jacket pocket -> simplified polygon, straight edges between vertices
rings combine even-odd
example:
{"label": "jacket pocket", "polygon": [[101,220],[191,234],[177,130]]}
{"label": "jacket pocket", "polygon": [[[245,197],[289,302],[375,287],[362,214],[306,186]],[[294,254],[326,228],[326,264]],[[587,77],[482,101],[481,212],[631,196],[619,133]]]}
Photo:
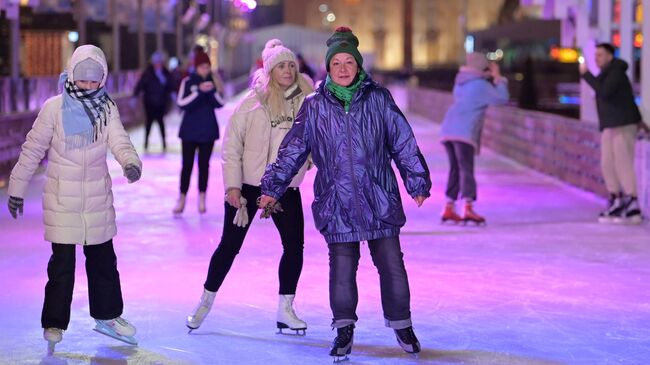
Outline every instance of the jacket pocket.
{"label": "jacket pocket", "polygon": [[335,207],[337,203],[336,188],[335,190],[334,184],[328,184],[326,189],[318,196],[316,196],[312,204],[312,211],[314,218],[314,224],[319,231],[324,231],[334,215]]}
{"label": "jacket pocket", "polygon": [[398,191],[392,192],[388,191],[375,181],[372,181],[366,189],[364,189],[366,199],[375,219],[386,224],[394,226],[402,226],[405,222],[405,218],[402,207],[400,196]]}

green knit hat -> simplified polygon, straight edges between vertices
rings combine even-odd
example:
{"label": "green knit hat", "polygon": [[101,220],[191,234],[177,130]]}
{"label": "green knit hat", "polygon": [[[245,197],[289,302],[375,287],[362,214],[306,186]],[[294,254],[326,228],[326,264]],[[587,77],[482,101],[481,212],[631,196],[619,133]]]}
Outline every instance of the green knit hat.
{"label": "green knit hat", "polygon": [[351,29],[347,27],[338,27],[330,38],[326,42],[328,49],[326,55],[326,68],[329,73],[329,65],[333,56],[339,53],[347,53],[353,56],[356,61],[360,69],[363,65],[363,58],[358,49],[359,41],[357,37],[353,34]]}

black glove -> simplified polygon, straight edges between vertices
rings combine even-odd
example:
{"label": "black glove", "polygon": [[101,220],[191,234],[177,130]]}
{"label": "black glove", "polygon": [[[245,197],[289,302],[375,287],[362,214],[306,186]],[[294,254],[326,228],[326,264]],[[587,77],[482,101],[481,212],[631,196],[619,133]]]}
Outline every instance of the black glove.
{"label": "black glove", "polygon": [[8,208],[10,213],[14,219],[17,219],[18,215],[23,215],[23,212],[24,200],[25,199],[12,196],[10,196],[8,202]]}
{"label": "black glove", "polygon": [[141,172],[140,168],[136,165],[132,164],[129,164],[125,166],[124,171],[124,175],[127,179],[130,184],[139,180],[141,176]]}

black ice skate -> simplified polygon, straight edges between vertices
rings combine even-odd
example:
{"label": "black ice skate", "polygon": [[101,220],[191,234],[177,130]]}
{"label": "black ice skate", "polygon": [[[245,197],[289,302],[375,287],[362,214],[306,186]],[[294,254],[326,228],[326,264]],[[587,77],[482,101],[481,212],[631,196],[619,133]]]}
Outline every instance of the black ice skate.
{"label": "black ice skate", "polygon": [[623,195],[620,201],[620,207],[612,213],[613,219],[613,223],[620,224],[640,224],[643,222],[643,218],[637,198],[633,196],[629,195]]}
{"label": "black ice skate", "polygon": [[608,204],[606,209],[600,213],[598,219],[599,223],[614,223],[614,219],[622,214],[623,210],[623,206],[622,201],[620,194],[610,193],[608,200]]}
{"label": "black ice skate", "polygon": [[415,355],[420,352],[421,349],[420,344],[413,330],[413,327],[406,327],[408,328],[394,330],[399,345],[408,353]]}
{"label": "black ice skate", "polygon": [[330,356],[334,356],[333,362],[336,363],[344,361],[349,360],[348,356],[351,352],[351,349],[353,344],[354,324],[351,324],[344,327],[337,328],[337,335],[333,342],[333,346],[330,352]]}

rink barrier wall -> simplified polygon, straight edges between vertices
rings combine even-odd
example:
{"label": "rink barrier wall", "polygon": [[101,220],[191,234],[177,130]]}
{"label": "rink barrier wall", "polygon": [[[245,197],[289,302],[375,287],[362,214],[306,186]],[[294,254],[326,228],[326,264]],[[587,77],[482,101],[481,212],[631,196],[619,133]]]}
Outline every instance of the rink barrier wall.
{"label": "rink barrier wall", "polygon": [[[488,107],[482,138],[482,146],[535,170],[557,178],[562,181],[604,197],[607,193],[600,169],[600,132],[595,124],[557,115],[534,111],[525,110],[510,106]],[[409,111],[423,116],[436,123],[440,123],[453,100],[452,94],[448,92],[414,87],[409,87],[408,92],[408,107]],[[639,200],[645,212],[650,211],[650,140],[641,140],[637,143],[636,158]]]}
{"label": "rink barrier wall", "polygon": [[[38,114],[38,110],[35,111],[16,113],[0,117],[0,183],[4,182],[17,160],[21,150],[21,147]],[[131,96],[114,97],[118,108],[122,122],[127,129],[140,125],[144,122],[144,110],[140,103],[133,103]]]}

